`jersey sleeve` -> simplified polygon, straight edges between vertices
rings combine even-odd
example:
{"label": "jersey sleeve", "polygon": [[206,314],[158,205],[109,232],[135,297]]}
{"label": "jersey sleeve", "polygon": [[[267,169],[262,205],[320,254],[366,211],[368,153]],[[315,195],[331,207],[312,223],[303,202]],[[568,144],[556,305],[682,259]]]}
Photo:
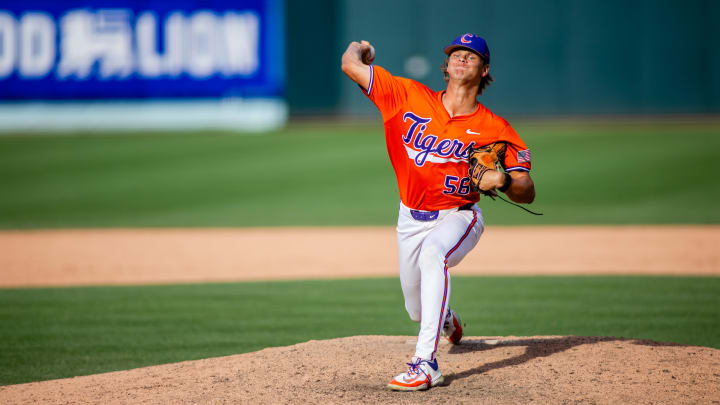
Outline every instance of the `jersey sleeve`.
{"label": "jersey sleeve", "polygon": [[363,89],[364,94],[373,102],[381,113],[384,122],[388,120],[396,114],[407,101],[407,90],[402,79],[391,75],[388,71],[381,67],[376,65],[370,65],[371,71],[370,81],[367,90]]}
{"label": "jersey sleeve", "polygon": [[501,133],[500,140],[508,143],[508,145],[502,165],[506,172],[515,171],[522,171],[529,172],[531,169],[531,157],[530,150],[511,126],[507,124]]}

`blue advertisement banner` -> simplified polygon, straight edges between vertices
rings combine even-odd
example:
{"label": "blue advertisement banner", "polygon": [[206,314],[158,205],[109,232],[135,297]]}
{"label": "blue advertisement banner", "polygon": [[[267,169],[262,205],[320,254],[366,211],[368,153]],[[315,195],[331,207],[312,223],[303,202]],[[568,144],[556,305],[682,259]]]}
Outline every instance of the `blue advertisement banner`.
{"label": "blue advertisement banner", "polygon": [[200,0],[152,1],[106,0],[70,1],[14,0],[0,4],[0,100],[69,100],[278,97],[283,95],[285,84],[283,0]]}

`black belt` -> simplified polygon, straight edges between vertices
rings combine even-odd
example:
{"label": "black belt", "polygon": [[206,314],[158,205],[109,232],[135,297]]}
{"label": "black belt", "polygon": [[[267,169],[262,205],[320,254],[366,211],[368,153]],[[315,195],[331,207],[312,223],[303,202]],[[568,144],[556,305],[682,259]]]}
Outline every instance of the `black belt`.
{"label": "black belt", "polygon": [[475,205],[475,203],[469,203],[459,207],[458,210],[472,210]]}

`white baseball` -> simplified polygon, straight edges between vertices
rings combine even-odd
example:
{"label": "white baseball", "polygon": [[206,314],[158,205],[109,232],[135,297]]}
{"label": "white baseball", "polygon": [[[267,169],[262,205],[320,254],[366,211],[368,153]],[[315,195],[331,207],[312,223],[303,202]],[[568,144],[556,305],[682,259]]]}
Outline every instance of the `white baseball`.
{"label": "white baseball", "polygon": [[372,63],[374,61],[375,57],[375,52],[374,48],[370,43],[366,41],[362,41],[361,44],[366,45],[370,48],[366,50],[363,53],[362,57],[362,61],[363,63],[368,65]]}

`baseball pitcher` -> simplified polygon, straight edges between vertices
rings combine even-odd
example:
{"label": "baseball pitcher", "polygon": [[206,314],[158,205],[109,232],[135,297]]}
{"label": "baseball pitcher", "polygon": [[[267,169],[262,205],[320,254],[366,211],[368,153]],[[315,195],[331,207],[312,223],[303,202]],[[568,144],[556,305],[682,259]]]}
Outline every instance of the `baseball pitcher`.
{"label": "baseball pitcher", "polygon": [[493,196],[502,191],[515,203],[531,203],[535,196],[534,184],[529,174],[531,167],[529,149],[509,124],[477,101],[477,97],[493,80],[489,73],[490,55],[486,40],[469,32],[458,37],[443,50],[447,57],[442,69],[447,85],[445,90],[437,92],[416,81],[392,75],[381,67],[373,64],[376,52],[368,41],[351,42],[342,57],[342,70],[380,110],[384,124],[387,149],[396,175],[400,197],[397,231],[400,279],[407,312],[412,320],[420,323],[418,341],[407,372],[397,375],[387,385],[394,390],[417,390],[428,389],[443,382],[436,355],[441,334],[454,344],[459,344],[463,334],[460,318],[449,306],[451,288],[449,268],[457,265],[478,242],[484,228],[482,213],[476,203],[483,194]]}

